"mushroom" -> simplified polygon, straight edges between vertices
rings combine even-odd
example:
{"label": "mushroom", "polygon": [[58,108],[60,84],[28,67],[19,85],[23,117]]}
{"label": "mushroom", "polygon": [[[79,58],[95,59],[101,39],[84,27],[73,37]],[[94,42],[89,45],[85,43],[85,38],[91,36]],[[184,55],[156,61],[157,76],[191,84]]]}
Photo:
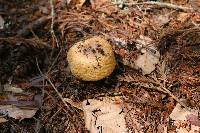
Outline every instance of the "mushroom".
{"label": "mushroom", "polygon": [[99,36],[95,36],[91,38],[84,41],[77,42],[76,44],[71,47],[67,53],[67,59],[72,75],[73,75],[78,78],[85,81],[95,81],[100,80],[110,75],[113,71],[115,67],[116,63],[115,57],[113,52],[112,47],[108,41],[103,38]]}

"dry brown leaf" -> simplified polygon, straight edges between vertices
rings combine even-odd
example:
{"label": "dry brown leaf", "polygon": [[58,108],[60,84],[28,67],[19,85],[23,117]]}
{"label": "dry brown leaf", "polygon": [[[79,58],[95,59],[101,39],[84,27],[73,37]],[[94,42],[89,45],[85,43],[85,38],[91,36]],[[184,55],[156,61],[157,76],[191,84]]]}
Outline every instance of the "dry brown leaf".
{"label": "dry brown leaf", "polygon": [[191,14],[187,13],[181,13],[177,16],[177,20],[183,23],[184,22],[185,22],[189,19]]}

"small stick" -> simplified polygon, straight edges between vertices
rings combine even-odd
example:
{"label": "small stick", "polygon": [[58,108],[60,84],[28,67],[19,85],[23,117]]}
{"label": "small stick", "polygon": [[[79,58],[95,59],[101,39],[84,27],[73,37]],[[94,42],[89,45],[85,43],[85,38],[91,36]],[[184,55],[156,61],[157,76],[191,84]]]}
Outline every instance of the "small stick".
{"label": "small stick", "polygon": [[48,69],[47,73],[48,75],[57,61],[59,56],[60,56],[62,49],[61,49],[55,59],[51,65]]}
{"label": "small stick", "polygon": [[48,77],[49,76],[44,75],[39,67],[39,65],[37,59],[36,60],[36,64],[41,75],[42,76],[49,82],[58,95],[59,97],[67,108],[71,111],[72,111],[69,106],[68,106],[66,101],[64,99],[60,93],[51,81]]}
{"label": "small stick", "polygon": [[[176,101],[182,106],[186,109],[190,111],[191,110],[188,106],[187,108],[187,105],[184,103],[174,95],[166,88],[162,86],[161,87],[165,92],[166,90],[167,95],[168,94]],[[169,88],[170,88],[170,87],[169,86]]]}
{"label": "small stick", "polygon": [[[54,5],[53,1],[55,0],[50,0],[51,10],[51,29],[50,29],[53,40],[54,43],[54,39],[55,39],[57,47],[59,47],[58,40],[56,36],[53,28],[54,28],[54,22],[55,16]],[[54,46],[54,45],[53,44],[53,46]]]}
{"label": "small stick", "polygon": [[[163,77],[164,83],[160,83],[156,77],[155,74],[152,78],[159,84],[160,89],[162,89],[164,91],[170,96],[177,102],[186,109],[190,111],[192,109],[188,107],[186,107],[188,106],[179,99],[170,91],[169,92],[169,88],[173,87],[172,86],[172,84],[168,87],[166,87],[166,76],[164,70],[163,71],[159,70],[162,72],[164,79]],[[165,64],[163,64],[164,62],[162,64],[162,66],[165,66]],[[162,69],[164,69],[163,67]]]}
{"label": "small stick", "polygon": [[138,5],[145,5],[143,4],[152,5],[156,5],[162,7],[169,8],[177,10],[181,10],[185,11],[194,10],[192,8],[186,7],[181,6],[169,3],[163,2],[149,1],[145,2],[137,3],[127,3],[124,5],[131,5],[129,6]]}

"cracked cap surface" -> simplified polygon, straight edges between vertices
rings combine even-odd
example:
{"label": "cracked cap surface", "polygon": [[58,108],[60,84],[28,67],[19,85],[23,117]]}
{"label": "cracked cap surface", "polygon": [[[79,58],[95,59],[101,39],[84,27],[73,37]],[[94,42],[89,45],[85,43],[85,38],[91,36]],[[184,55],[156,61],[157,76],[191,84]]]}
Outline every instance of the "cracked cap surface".
{"label": "cracked cap surface", "polygon": [[67,58],[70,69],[73,75],[78,78],[85,81],[96,81],[104,78],[110,75],[113,71],[115,67],[116,63],[115,57],[113,52],[112,47],[108,41],[101,37],[97,36],[91,38],[84,41],[81,41],[75,44],[71,47],[67,53]]}

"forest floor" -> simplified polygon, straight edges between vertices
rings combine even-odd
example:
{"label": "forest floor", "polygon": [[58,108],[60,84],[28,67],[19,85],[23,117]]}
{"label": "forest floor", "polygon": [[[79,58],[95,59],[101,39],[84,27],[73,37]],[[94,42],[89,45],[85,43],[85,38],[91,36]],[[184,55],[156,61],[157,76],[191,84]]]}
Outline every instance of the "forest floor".
{"label": "forest floor", "polygon": [[[23,133],[46,132],[58,133],[62,132],[73,133],[89,132],[85,122],[86,117],[84,111],[80,106],[84,100],[91,99],[102,101],[102,98],[108,98],[117,103],[123,108],[123,112],[126,125],[127,132],[144,133],[200,133],[200,120],[199,116],[200,104],[200,0],[156,0],[152,1],[142,0],[137,1],[131,0],[22,0],[0,0],[0,133],[10,133],[19,132]],[[113,73],[109,76],[99,81],[91,82],[82,81],[74,77],[70,72],[66,58],[68,49],[77,42],[97,35],[101,35],[112,44],[113,49],[117,61],[117,65]],[[155,67],[150,74],[144,74],[144,70],[136,68],[134,63],[138,56],[143,54],[141,48],[154,55],[157,51],[159,54],[159,61],[151,67]],[[145,56],[142,63],[152,62],[151,58]],[[178,105],[182,106],[177,112]],[[178,118],[183,115],[185,118]]]}

